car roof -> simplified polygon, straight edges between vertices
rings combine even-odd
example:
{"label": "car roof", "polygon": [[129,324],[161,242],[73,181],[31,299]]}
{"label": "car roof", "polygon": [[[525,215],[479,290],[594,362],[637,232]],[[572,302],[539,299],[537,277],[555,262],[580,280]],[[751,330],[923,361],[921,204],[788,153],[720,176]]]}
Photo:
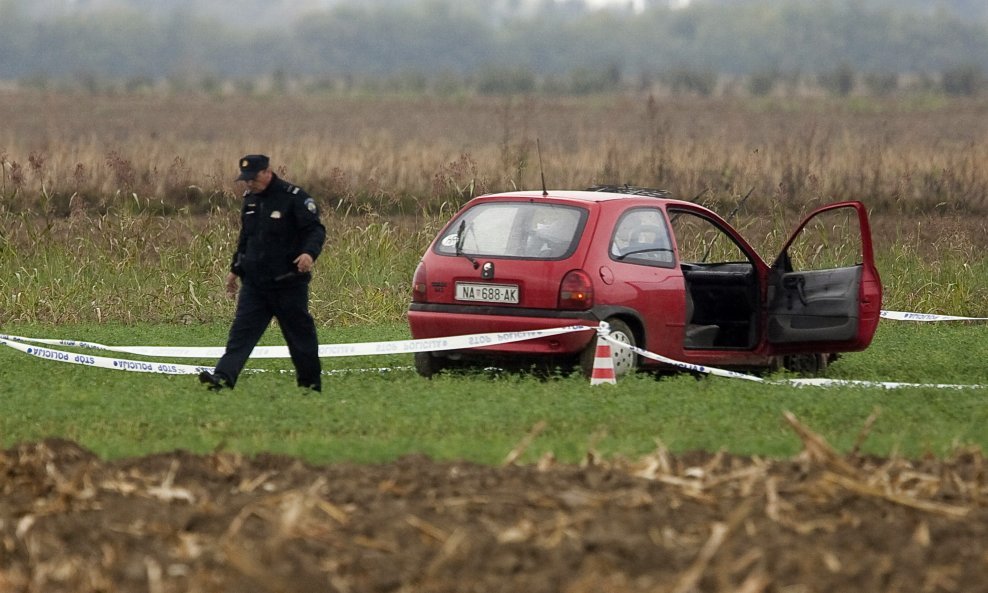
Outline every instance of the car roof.
{"label": "car roof", "polygon": [[547,190],[544,194],[542,190],[525,190],[511,192],[488,194],[478,197],[485,198],[547,199],[557,199],[580,202],[589,202],[594,203],[618,200],[641,200],[654,201],[662,203],[684,203],[684,201],[668,197],[662,197],[605,191],[569,190]]}

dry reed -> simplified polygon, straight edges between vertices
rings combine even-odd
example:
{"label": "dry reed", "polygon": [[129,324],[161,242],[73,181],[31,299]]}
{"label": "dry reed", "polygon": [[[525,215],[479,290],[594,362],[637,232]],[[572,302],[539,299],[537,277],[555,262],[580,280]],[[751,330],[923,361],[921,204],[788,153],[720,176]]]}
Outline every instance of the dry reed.
{"label": "dry reed", "polygon": [[683,198],[701,193],[712,204],[729,204],[753,188],[749,211],[804,211],[810,204],[837,199],[864,199],[875,211],[983,213],[988,195],[988,174],[981,165],[988,157],[987,102],[976,100],[853,103],[816,100],[799,105],[720,100],[661,99],[644,96],[619,96],[578,100],[542,97],[461,99],[311,96],[257,97],[48,94],[24,92],[5,95],[0,103],[0,158],[3,164],[0,206],[14,211],[51,209],[63,215],[74,209],[138,208],[164,212],[186,209],[197,213],[228,206],[239,190],[232,179],[237,158],[247,152],[271,153],[280,172],[333,205],[391,214],[438,210],[479,193],[540,185],[535,140],[541,139],[548,185],[575,189],[595,183],[626,183],[667,188]]}
{"label": "dry reed", "polygon": [[568,99],[539,97],[460,99],[308,96],[260,97],[50,94],[22,92],[3,95],[0,109],[0,322],[144,321],[192,321],[222,318],[229,314],[221,283],[235,238],[240,187],[233,181],[237,159],[246,152],[270,153],[279,173],[310,191],[321,203],[331,234],[314,288],[314,314],[329,324],[400,320],[407,305],[407,284],[418,257],[443,222],[469,197],[485,192],[536,187],[541,183],[535,140],[541,141],[546,180],[551,187],[578,188],[597,183],[627,183],[664,188],[727,213],[750,191],[743,209],[732,220],[769,261],[799,218],[813,206],[840,199],[860,199],[870,207],[887,308],[980,315],[988,292],[983,282],[988,233],[985,217],[988,174],[981,165],[988,160],[988,102],[971,100],[919,103],[814,101],[799,105],[717,100],[654,99],[645,95]]}

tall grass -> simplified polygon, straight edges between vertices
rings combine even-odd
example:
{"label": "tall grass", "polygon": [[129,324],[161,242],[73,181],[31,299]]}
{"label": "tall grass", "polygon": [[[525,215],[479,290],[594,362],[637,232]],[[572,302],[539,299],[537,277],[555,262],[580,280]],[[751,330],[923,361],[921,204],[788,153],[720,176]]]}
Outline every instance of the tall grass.
{"label": "tall grass", "polygon": [[800,105],[768,101],[662,99],[636,95],[574,99],[548,98],[422,98],[285,96],[264,98],[182,95],[104,96],[19,92],[5,95],[0,103],[0,209],[67,214],[74,210],[100,212],[115,209],[205,213],[234,201],[239,192],[232,180],[238,156],[248,152],[271,153],[279,171],[333,206],[390,214],[435,212],[479,193],[540,185],[535,139],[541,140],[547,181],[553,187],[581,187],[594,183],[627,183],[668,188],[681,197],[698,195],[716,205],[726,205],[753,188],[749,210],[763,213],[780,206],[795,211],[836,198],[861,198],[877,211],[985,213],[988,175],[982,165],[988,156],[988,101],[961,99],[925,104],[879,100],[808,100]]}
{"label": "tall grass", "polygon": [[[28,214],[0,213],[3,231],[0,248],[0,324],[42,323],[116,322],[202,323],[230,317],[234,303],[224,294],[223,285],[236,244],[239,222],[236,212],[216,211],[208,215],[102,214],[79,213],[65,218],[42,219]],[[312,284],[312,313],[322,324],[343,325],[399,320],[408,302],[411,273],[427,243],[438,229],[434,219],[391,222],[375,216],[331,213],[324,217],[328,238]]]}
{"label": "tall grass", "polygon": [[468,198],[480,193],[541,185],[535,140],[542,142],[544,170],[549,186],[577,188],[596,183],[630,183],[663,187],[727,213],[750,191],[752,196],[732,220],[769,261],[800,218],[815,205],[839,199],[861,199],[870,207],[887,308],[986,316],[988,227],[985,214],[988,191],[988,101],[956,100],[930,104],[818,101],[799,104],[711,100],[661,100],[640,96],[576,99],[532,98],[392,98],[75,95],[22,92],[4,95],[0,109],[0,323],[137,322],[197,323],[230,318],[233,304],[222,291],[238,228],[239,188],[233,180],[237,158],[247,152],[269,152],[280,174],[308,189],[319,201],[329,233],[324,257],[317,263],[311,308],[319,323],[339,325],[401,321],[415,264],[440,225]]}
{"label": "tall grass", "polygon": [[[40,218],[28,213],[0,212],[0,325],[35,323],[164,323],[197,324],[230,318],[234,303],[224,294],[223,283],[235,246],[239,221],[235,211],[216,210],[206,215],[177,214],[164,216],[148,213],[77,214],[64,218]],[[411,277],[419,258],[448,216],[386,217],[342,211],[323,215],[329,233],[322,257],[317,261],[312,288],[311,311],[321,325],[341,326],[402,321],[409,302]],[[884,308],[988,317],[988,260],[981,256],[986,240],[983,221],[948,218],[922,224],[879,215],[875,226],[876,256],[885,291]],[[781,216],[772,221],[746,214],[735,221],[769,262],[795,222]]]}

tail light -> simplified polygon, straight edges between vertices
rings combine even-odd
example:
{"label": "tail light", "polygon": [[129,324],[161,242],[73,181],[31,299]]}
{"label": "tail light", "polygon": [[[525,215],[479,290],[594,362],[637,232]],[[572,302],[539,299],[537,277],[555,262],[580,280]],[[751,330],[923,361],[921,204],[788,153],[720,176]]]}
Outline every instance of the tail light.
{"label": "tail light", "polygon": [[412,287],[412,302],[427,302],[427,277],[426,268],[424,262],[419,262],[413,276]]}
{"label": "tail light", "polygon": [[593,307],[593,285],[589,275],[582,270],[572,270],[566,274],[561,283],[559,294],[559,308],[563,310],[585,310]]}

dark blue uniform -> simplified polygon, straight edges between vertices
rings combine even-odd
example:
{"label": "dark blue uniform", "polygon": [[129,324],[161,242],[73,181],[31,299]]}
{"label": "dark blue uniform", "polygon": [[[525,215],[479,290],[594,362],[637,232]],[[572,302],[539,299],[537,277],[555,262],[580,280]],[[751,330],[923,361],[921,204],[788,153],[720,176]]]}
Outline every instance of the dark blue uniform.
{"label": "dark blue uniform", "polygon": [[277,319],[295,367],[299,386],[321,390],[321,374],[316,327],[308,309],[310,273],[299,273],[293,259],[306,252],[315,260],[322,250],[326,232],[321,222],[315,201],[303,190],[274,176],[266,188],[257,194],[246,192],[241,213],[241,229],[231,270],[242,279],[235,315],[224,354],[216,365],[215,376],[232,387],[250,354],[265,331],[273,317]]}

